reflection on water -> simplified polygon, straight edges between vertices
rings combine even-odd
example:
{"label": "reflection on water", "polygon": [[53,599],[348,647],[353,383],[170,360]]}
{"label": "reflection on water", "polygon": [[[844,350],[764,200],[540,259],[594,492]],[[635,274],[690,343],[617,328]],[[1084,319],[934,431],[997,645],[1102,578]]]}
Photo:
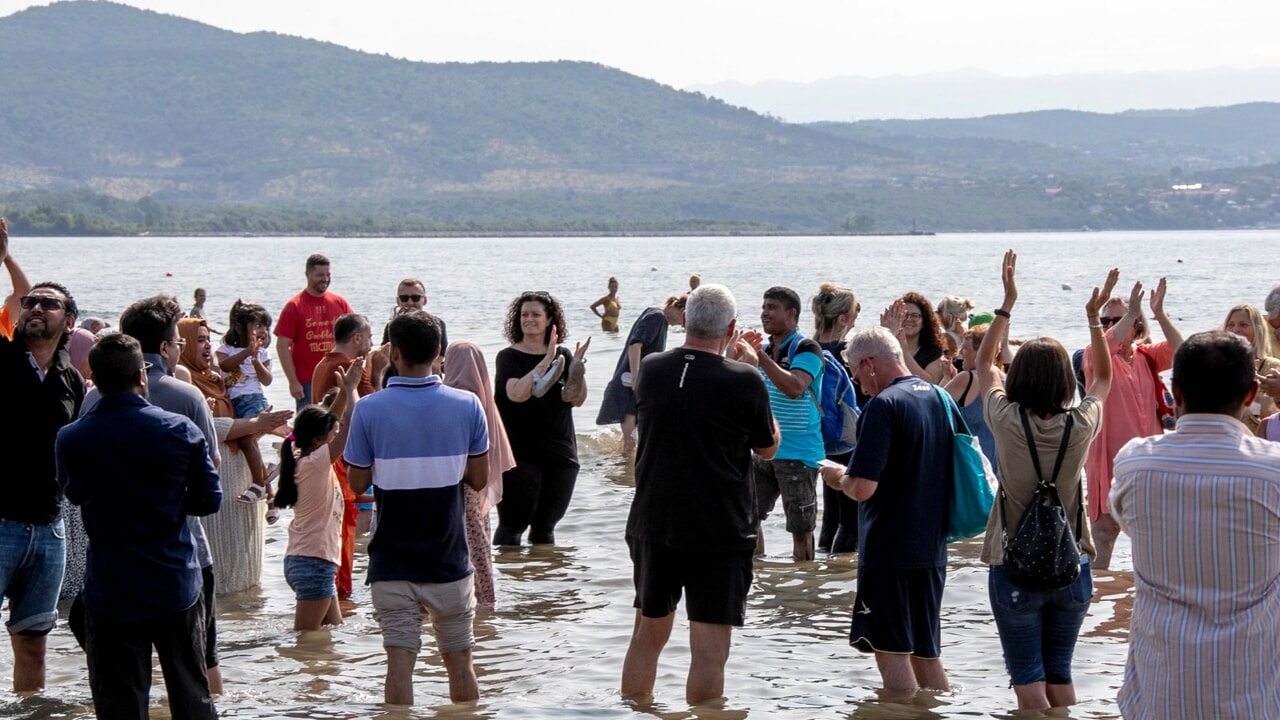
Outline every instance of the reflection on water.
{"label": "reflection on water", "polygon": [[[382,708],[383,653],[366,586],[355,586],[356,613],[338,627],[304,634],[292,631],[293,598],[281,574],[287,522],[270,527],[264,586],[219,599],[220,648],[227,692],[216,701],[225,718],[635,718],[871,718],[1012,717],[1013,703],[987,601],[986,568],[977,560],[981,545],[974,539],[951,546],[943,616],[944,660],[955,687],[952,693],[924,693],[908,698],[883,695],[873,659],[848,648],[847,635],[857,568],[855,554],[824,556],[813,562],[795,563],[781,553],[790,546],[780,517],[769,520],[766,540],[775,553],[757,562],[746,627],[736,631],[726,679],[727,700],[722,706],[691,709],[682,702],[689,659],[687,624],[681,619],[661,660],[654,703],[634,706],[621,700],[616,690],[633,619],[631,568],[623,534],[634,481],[631,467],[617,456],[621,436],[605,431],[579,437],[583,468],[573,504],[557,535],[564,545],[495,549],[498,606],[477,616],[475,658],[483,702],[467,708],[447,704],[447,676],[429,637],[416,670],[414,708]],[[1128,616],[1133,594],[1131,572],[1102,570],[1095,579],[1097,594],[1076,653],[1076,681],[1081,703],[1071,710],[1071,717],[1113,717],[1125,657]],[[12,675],[7,652],[0,653],[0,718],[92,718],[83,656],[63,626],[50,637],[49,690],[40,697],[16,698],[8,690]],[[1128,546],[1122,542],[1116,553],[1117,566],[1128,566]],[[167,708],[156,698],[152,717],[168,718]],[[357,579],[364,576],[366,556],[357,554]],[[163,695],[157,669],[155,697]]]}

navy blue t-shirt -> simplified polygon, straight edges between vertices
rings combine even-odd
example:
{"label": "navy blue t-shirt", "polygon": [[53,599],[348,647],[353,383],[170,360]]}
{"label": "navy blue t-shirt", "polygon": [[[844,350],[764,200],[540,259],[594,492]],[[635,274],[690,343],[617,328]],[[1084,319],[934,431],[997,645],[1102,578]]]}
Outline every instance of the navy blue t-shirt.
{"label": "navy blue t-shirt", "polygon": [[946,562],[945,534],[948,498],[952,482],[952,437],[947,411],[932,384],[913,375],[897,379],[868,402],[860,418],[858,443],[849,465],[848,474],[878,482],[874,495],[859,504],[859,564],[868,567],[915,568],[944,567]]}

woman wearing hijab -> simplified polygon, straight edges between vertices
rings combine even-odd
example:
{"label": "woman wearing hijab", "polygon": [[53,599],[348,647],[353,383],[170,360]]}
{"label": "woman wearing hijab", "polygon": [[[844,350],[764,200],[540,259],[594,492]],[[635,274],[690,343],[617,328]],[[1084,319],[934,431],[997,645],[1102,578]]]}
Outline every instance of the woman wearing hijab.
{"label": "woman wearing hijab", "polygon": [[444,363],[447,373],[444,381],[446,385],[471,392],[479,398],[484,409],[489,431],[489,481],[484,490],[478,492],[468,487],[465,490],[465,511],[466,531],[472,563],[475,568],[474,582],[476,598],[478,605],[493,606],[495,602],[489,512],[502,498],[502,474],[516,465],[501,417],[498,412],[484,357],[479,347],[473,343],[464,341],[450,344],[445,354]]}
{"label": "woman wearing hijab", "polygon": [[[252,482],[247,462],[235,443],[238,438],[272,429],[272,423],[283,422],[291,413],[264,413],[257,418],[237,420],[221,378],[212,368],[212,349],[208,327],[203,319],[185,318],[178,322],[178,333],[185,343],[178,362],[190,372],[192,384],[198,388],[210,404],[220,447],[221,462],[218,468],[224,497],[238,497]],[[201,518],[214,559],[215,585],[219,594],[238,592],[259,584],[261,580],[265,529],[263,504],[224,502],[217,513]]]}

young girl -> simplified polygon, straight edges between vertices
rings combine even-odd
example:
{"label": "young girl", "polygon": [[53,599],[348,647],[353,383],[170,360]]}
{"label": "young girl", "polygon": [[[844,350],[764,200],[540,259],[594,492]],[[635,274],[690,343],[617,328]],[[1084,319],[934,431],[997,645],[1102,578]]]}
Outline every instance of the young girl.
{"label": "young girl", "polygon": [[274,507],[294,507],[294,516],[289,525],[289,540],[284,561],[286,581],[296,594],[295,630],[317,630],[324,624],[342,624],[335,579],[341,556],[341,542],[344,505],[343,494],[331,460],[340,454],[345,443],[350,417],[363,367],[364,358],[359,358],[343,373],[339,370],[340,382],[331,406],[310,405],[298,412],[291,434],[283,441],[280,451],[279,489],[274,498]]}
{"label": "young girl", "polygon": [[[271,317],[262,306],[237,300],[230,310],[229,327],[223,338],[223,343],[216,351],[218,365],[224,374],[228,396],[234,405],[236,418],[251,418],[257,416],[269,406],[262,388],[272,382],[271,362],[266,349],[266,337],[271,324]],[[254,503],[271,494],[268,473],[264,467],[258,443],[258,435],[242,437],[237,442],[250,468],[253,483],[237,499],[242,502]],[[279,514],[268,510],[268,522],[273,522]]]}

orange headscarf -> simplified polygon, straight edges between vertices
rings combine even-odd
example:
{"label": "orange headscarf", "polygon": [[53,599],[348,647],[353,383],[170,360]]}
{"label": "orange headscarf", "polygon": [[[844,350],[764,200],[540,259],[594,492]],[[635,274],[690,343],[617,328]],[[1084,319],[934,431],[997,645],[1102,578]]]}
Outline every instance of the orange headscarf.
{"label": "orange headscarf", "polygon": [[478,397],[484,409],[488,425],[489,443],[489,476],[485,497],[488,502],[482,504],[482,510],[487,511],[489,505],[499,503],[502,497],[502,474],[516,465],[502,419],[497,410],[484,356],[478,346],[470,342],[463,341],[449,344],[444,360],[444,366],[448,371],[444,381],[448,386],[469,391]]}
{"label": "orange headscarf", "polygon": [[197,367],[196,360],[198,332],[201,327],[207,328],[206,320],[198,318],[184,318],[178,321],[178,333],[185,342],[178,363],[187,367],[191,374],[192,382],[207,399],[212,399],[211,411],[214,417],[235,417],[234,407],[226,392],[225,385],[221,377],[210,368],[201,371]]}

